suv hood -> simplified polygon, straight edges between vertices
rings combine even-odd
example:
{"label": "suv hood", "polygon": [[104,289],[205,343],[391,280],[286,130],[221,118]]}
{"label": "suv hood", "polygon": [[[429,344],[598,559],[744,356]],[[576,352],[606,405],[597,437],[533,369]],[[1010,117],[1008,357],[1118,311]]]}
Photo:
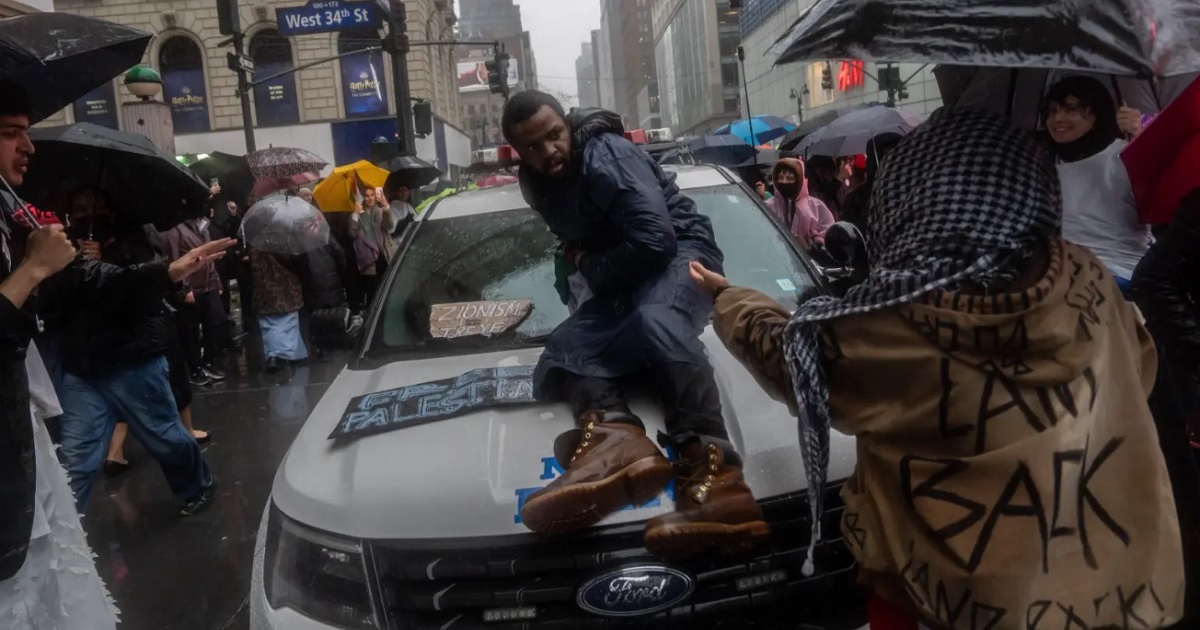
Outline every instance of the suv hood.
{"label": "suv hood", "polygon": [[[400,362],[369,371],[342,370],[306,422],[281,465],[274,482],[273,499],[280,510],[297,521],[322,530],[358,538],[408,539],[475,537],[528,533],[518,518],[521,500],[557,476],[553,448],[556,436],[575,427],[566,404],[554,404],[492,408],[464,416],[338,443],[328,439],[351,398],[397,387],[453,377],[475,368],[536,364],[541,348]],[[806,488],[795,420],[783,405],[772,401],[709,329],[703,337],[715,370],[730,438],[744,459],[746,479],[759,500]],[[834,431],[831,442],[830,481],[844,479],[854,471],[854,440]],[[645,520],[674,507],[670,488],[649,505],[612,514],[601,525]],[[632,407],[645,423],[651,438],[664,428],[662,407],[649,399],[634,399]]]}

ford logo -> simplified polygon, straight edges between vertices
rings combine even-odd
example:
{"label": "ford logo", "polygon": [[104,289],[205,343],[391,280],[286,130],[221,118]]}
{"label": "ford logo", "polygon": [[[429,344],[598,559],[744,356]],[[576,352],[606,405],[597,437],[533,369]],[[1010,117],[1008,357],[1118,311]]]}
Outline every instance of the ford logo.
{"label": "ford logo", "polygon": [[690,597],[694,589],[694,580],[687,573],[662,565],[649,564],[622,568],[590,580],[577,591],[577,603],[582,609],[597,615],[609,617],[634,617],[648,615],[671,608]]}

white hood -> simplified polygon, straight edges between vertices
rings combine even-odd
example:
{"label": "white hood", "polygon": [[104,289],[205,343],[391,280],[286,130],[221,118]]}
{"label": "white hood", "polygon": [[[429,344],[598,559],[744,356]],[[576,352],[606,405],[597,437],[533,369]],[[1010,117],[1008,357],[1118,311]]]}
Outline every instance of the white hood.
{"label": "white hood", "polygon": [[[307,420],[278,471],[272,498],[286,515],[312,527],[352,537],[402,539],[476,537],[528,533],[519,521],[519,499],[547,484],[554,476],[553,442],[558,435],[575,427],[566,404],[504,407],[340,443],[328,439],[351,398],[388,389],[453,377],[475,368],[535,364],[542,350],[525,350],[394,363],[373,371],[343,370]],[[710,329],[703,336],[717,375],[729,436],[744,460],[745,478],[759,499],[795,492],[806,488],[795,420],[782,405],[770,400],[741,365],[722,346]],[[848,477],[854,469],[854,440],[835,432],[832,436],[829,478],[831,482]],[[655,505],[615,513],[601,524],[646,520],[674,506],[665,493]],[[643,419],[651,438],[664,428],[662,407],[648,400],[634,400],[633,409]]]}

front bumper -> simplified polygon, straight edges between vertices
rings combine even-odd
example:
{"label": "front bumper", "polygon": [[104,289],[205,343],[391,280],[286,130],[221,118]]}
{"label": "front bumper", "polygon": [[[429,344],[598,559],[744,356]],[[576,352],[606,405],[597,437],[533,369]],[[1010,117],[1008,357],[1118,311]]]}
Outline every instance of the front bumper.
{"label": "front bumper", "polygon": [[[816,549],[817,574],[806,578],[800,574],[810,532],[806,495],[800,493],[762,501],[764,511],[773,529],[773,542],[753,557],[730,562],[709,558],[678,567],[695,577],[696,590],[686,602],[662,613],[631,619],[598,617],[579,608],[575,601],[577,588],[592,577],[625,566],[655,561],[642,547],[642,524],[598,528],[567,538],[534,541],[532,535],[461,540],[364,541],[378,616],[393,630],[535,630],[700,628],[705,629],[803,628],[856,629],[865,623],[865,600],[855,583],[856,571],[853,558],[839,538],[823,540]],[[263,566],[266,514],[256,549],[251,598],[251,629],[256,630],[330,628],[290,610],[271,610],[263,591]],[[829,489],[822,531],[840,533],[841,502],[836,486]],[[485,621],[485,612],[519,609],[536,610],[536,618],[510,621]]]}

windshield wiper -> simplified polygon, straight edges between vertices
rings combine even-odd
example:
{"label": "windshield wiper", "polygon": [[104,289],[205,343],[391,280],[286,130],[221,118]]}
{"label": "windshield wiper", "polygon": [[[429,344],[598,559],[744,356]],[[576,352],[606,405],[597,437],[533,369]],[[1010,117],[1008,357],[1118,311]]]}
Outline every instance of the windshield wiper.
{"label": "windshield wiper", "polygon": [[525,345],[544,345],[550,335],[550,333],[536,335],[520,334],[515,336],[516,341]]}

